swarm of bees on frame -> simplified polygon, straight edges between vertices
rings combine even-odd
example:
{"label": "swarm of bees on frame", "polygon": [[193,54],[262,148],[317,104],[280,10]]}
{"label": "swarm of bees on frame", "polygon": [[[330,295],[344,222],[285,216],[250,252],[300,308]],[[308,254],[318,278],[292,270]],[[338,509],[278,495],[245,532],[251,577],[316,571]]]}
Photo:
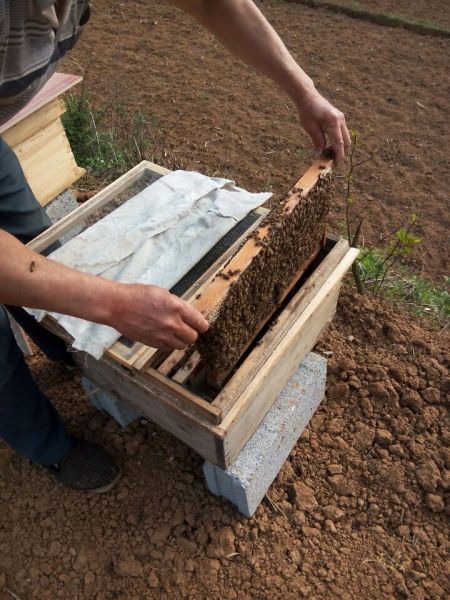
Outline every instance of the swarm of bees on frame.
{"label": "swarm of bees on frame", "polygon": [[[257,230],[251,234],[261,249],[248,266],[230,286],[227,294],[209,317],[210,329],[198,339],[197,348],[208,371],[215,372],[226,372],[233,368],[250,342],[255,337],[265,320],[267,321],[279,305],[284,292],[292,282],[296,274],[322,242],[331,201],[333,182],[333,176],[329,173],[321,175],[313,189],[306,195],[302,196],[303,189],[294,186],[287,198],[300,200],[291,212],[287,205],[286,199],[280,201],[261,223],[259,229],[269,226],[268,234],[264,239],[260,239]],[[217,276],[228,280],[237,273],[225,270]]]}

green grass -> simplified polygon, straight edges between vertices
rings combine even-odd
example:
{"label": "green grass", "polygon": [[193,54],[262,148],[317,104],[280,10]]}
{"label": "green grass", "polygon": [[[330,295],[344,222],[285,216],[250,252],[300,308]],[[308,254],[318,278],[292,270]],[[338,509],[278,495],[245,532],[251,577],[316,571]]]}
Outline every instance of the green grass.
{"label": "green grass", "polygon": [[206,103],[205,104],[209,102],[210,98],[209,94],[206,92],[203,92],[199,93],[199,99],[202,103]]}
{"label": "green grass", "polygon": [[356,0],[334,0],[335,5],[344,5],[352,7],[371,14],[371,15],[381,17],[386,17],[393,20],[403,21],[408,24],[434,28],[444,32],[449,30],[443,27],[438,23],[430,19],[415,17],[408,15],[393,13],[389,11],[383,11],[368,9],[360,2]]}
{"label": "green grass", "polygon": [[393,27],[399,27],[427,35],[433,35],[446,38],[450,37],[450,30],[431,20],[398,15],[393,13],[373,10],[365,8],[358,2],[354,0],[287,0],[287,1],[300,3],[313,8],[324,8],[333,12],[345,14],[352,17],[358,18],[381,25]]}
{"label": "green grass", "polygon": [[430,316],[440,322],[444,322],[450,319],[450,295],[449,291],[450,277],[445,277],[441,287],[436,286],[419,276],[409,271],[404,267],[397,265],[389,270],[386,275],[383,263],[385,256],[382,251],[362,248],[357,265],[361,277],[368,291],[394,302],[400,302],[418,316]]}
{"label": "green grass", "polygon": [[148,126],[154,124],[156,117],[148,124],[142,114],[138,112],[131,117],[124,110],[119,101],[106,105],[100,109],[93,108],[87,95],[84,92],[81,96],[69,94],[66,98],[66,111],[62,118],[63,123],[77,163],[95,175],[102,175],[108,173],[112,176],[118,176],[145,158],[150,156],[150,144],[152,137],[149,133]]}

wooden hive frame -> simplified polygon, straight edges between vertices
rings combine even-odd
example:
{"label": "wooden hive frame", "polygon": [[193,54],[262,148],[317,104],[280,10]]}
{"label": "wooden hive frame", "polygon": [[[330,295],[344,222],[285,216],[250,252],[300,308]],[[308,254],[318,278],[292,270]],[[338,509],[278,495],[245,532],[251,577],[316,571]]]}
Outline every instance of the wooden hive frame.
{"label": "wooden hive frame", "polygon": [[[341,281],[359,252],[349,246],[347,241],[327,239],[321,254],[309,268],[300,285],[294,286],[285,305],[279,310],[276,320],[256,344],[249,349],[245,358],[218,394],[211,398],[205,397],[187,385],[199,368],[201,359],[194,349],[164,353],[136,342],[130,348],[119,341],[112,345],[98,361],[83,353],[74,353],[74,357],[87,377],[107,391],[115,393],[128,405],[172,433],[208,460],[224,469],[230,465],[259,424],[302,359],[313,347],[335,312]],[[77,224],[103,207],[136,182],[146,173],[165,175],[168,171],[148,161],[144,161],[29,243],[29,247],[38,252],[43,250]],[[194,304],[202,298],[209,297],[215,300],[217,295],[210,292],[220,270],[233,264],[233,257],[244,241],[239,238],[228,251],[207,270],[182,297]],[[321,159],[314,163],[297,185],[303,189],[314,187],[323,171],[332,167]],[[51,318],[46,317],[43,322],[46,327],[70,343],[70,338]],[[258,249],[247,241],[242,247]],[[261,208],[260,219],[268,212]]]}
{"label": "wooden hive frame", "polygon": [[207,381],[217,389],[221,388],[234,367],[310,265],[317,257],[325,242],[325,230],[332,189],[332,158],[322,157],[302,176],[284,198],[280,201],[217,276],[202,296],[192,304],[210,320],[210,329],[199,341],[197,345],[207,368]]}

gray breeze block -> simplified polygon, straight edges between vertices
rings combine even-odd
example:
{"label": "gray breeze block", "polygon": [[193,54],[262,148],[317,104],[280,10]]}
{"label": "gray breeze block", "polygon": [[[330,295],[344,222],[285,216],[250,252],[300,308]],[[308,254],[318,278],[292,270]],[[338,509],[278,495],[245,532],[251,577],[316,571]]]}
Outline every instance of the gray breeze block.
{"label": "gray breeze block", "polygon": [[237,506],[240,512],[249,517],[253,515],[301,434],[314,414],[325,394],[327,363],[326,359],[311,351],[305,358],[280,394],[278,398],[256,431],[244,447],[231,467],[225,471],[207,461],[202,466],[209,490],[215,495],[224,497]]}
{"label": "gray breeze block", "polygon": [[81,383],[91,404],[97,408],[105,411],[111,416],[123,427],[125,427],[135,420],[141,416],[133,410],[121,399],[115,394],[110,392],[106,392],[102,390],[94,383],[82,375]]}
{"label": "gray breeze block", "polygon": [[[60,194],[48,204],[46,205],[45,210],[54,224],[74,210],[79,207],[74,194],[70,188],[64,191]],[[81,232],[83,228],[83,222],[75,226],[66,233],[60,237],[60,242],[63,244],[70,240]]]}

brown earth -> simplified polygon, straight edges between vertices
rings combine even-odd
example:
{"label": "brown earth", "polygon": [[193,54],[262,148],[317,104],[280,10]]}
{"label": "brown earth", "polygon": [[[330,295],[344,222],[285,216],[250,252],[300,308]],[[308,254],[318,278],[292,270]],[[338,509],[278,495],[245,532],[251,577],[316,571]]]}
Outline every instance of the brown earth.
{"label": "brown earth", "polygon": [[320,600],[444,599],[450,568],[448,541],[450,442],[447,380],[449,337],[409,322],[409,317],[374,300],[356,298],[348,287],[343,293],[338,315],[317,349],[330,357],[326,398],[299,441],[255,516],[249,520],[238,515],[228,503],[209,495],[202,480],[201,459],[157,426],[137,424],[123,431],[111,419],[90,407],[79,384],[79,377],[64,373],[39,355],[29,360],[34,374],[64,416],[71,430],[103,444],[114,453],[123,466],[124,478],[111,493],[98,497],[78,494],[55,486],[43,471],[14,454],[4,445],[0,445],[0,515],[0,600],[10,600],[9,589],[21,599],[109,600],[180,599],[280,600],[306,598]]}
{"label": "brown earth", "polygon": [[[356,298],[348,287],[344,290],[336,318],[317,349],[329,357],[327,396],[269,491],[269,495],[250,521],[239,516],[229,504],[208,494],[202,479],[200,458],[153,424],[135,424],[124,432],[109,418],[89,406],[76,375],[66,373],[37,354],[29,363],[40,385],[54,401],[72,431],[104,444],[119,459],[125,475],[114,491],[102,497],[82,496],[55,486],[41,469],[31,465],[0,444],[0,599],[133,600],[151,599],[232,600],[332,600],[444,599],[450,568],[448,544],[450,437],[448,414],[448,331],[434,331],[379,301]],[[88,84],[99,102],[112,97],[115,84],[132,109],[142,108],[166,131],[167,163],[228,175],[250,188],[284,192],[308,162],[309,143],[297,127],[293,108],[267,83],[239,64],[189,21],[162,3],[112,3],[96,0],[92,26],[67,66],[85,65],[90,51],[95,53]],[[448,43],[278,2],[265,2],[263,8],[322,89],[347,112],[351,126],[361,132],[362,149],[379,148],[373,162],[362,169],[356,187],[367,218],[367,236],[374,239],[413,210],[423,216],[425,241],[416,265],[436,279],[445,272],[448,162],[444,141],[448,131]],[[342,204],[337,202],[333,215],[335,225],[342,219]]]}
{"label": "brown earth", "polygon": [[[284,194],[311,163],[311,143],[298,124],[295,108],[269,81],[262,78],[230,56],[213,38],[182,13],[161,2],[129,2],[125,5],[96,0],[92,20],[79,44],[65,64],[66,70],[79,73],[88,63],[87,87],[98,106],[119,97],[130,112],[140,110],[145,114],[154,140],[150,149],[157,162],[229,177],[252,190],[271,190],[278,194]],[[264,1],[260,5],[298,60],[315,80],[319,89],[346,113],[349,126],[360,133],[360,156],[377,151],[372,161],[359,169],[355,184],[355,206],[365,217],[364,240],[372,243],[407,220],[412,213],[419,215],[424,242],[410,263],[427,277],[442,282],[442,276],[448,273],[448,237],[449,219],[447,182],[450,170],[448,156],[450,93],[450,41],[385,27],[291,3]],[[332,225],[340,230],[344,217],[343,180],[332,214]],[[438,7],[443,14],[448,12],[446,0],[427,3]]]}

